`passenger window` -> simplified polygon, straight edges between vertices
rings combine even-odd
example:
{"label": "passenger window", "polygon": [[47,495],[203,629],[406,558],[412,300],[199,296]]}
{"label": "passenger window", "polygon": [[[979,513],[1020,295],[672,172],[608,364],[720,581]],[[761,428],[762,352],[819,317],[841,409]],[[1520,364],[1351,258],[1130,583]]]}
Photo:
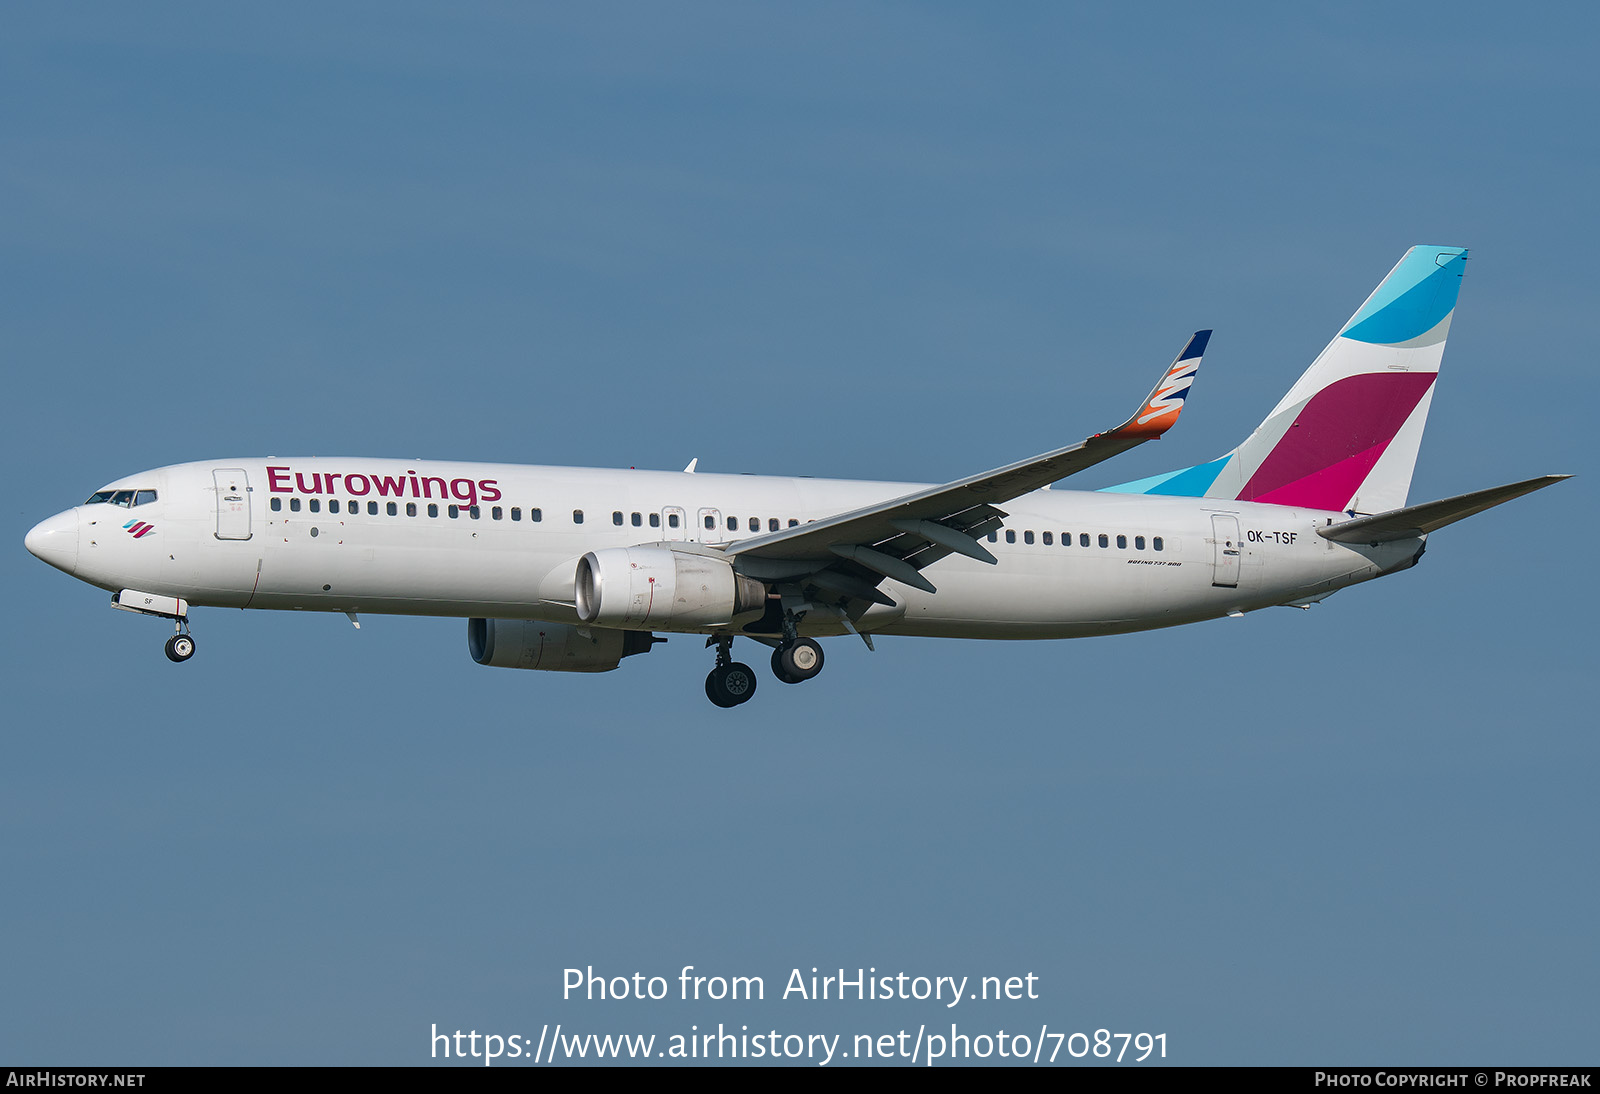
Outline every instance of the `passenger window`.
{"label": "passenger window", "polygon": [[273,497],[270,501],[270,509],[273,511],[281,511],[282,507],[282,499],[278,497]]}
{"label": "passenger window", "polygon": [[431,518],[436,518],[439,514],[438,505],[435,503],[430,503],[427,507],[427,515]]}
{"label": "passenger window", "polygon": [[1016,531],[1008,529],[1005,534],[1007,543],[1012,544],[1016,543]]}
{"label": "passenger window", "polygon": [[680,525],[679,515],[675,513],[670,513],[668,516],[668,526],[671,528],[678,528]]}
{"label": "passenger window", "polygon": [[529,520],[532,522],[542,522],[542,508],[531,508],[529,511]]}
{"label": "passenger window", "polygon": [[1127,539],[1126,535],[1117,535],[1116,540],[1118,549],[1127,549]]}
{"label": "passenger window", "polygon": [[151,503],[157,500],[157,495],[156,491],[150,490],[141,490],[137,492],[133,505],[138,506]]}
{"label": "passenger window", "polygon": [[[332,514],[338,514],[340,511],[340,500],[334,499],[329,501],[329,512]],[[352,504],[352,512],[356,512],[356,507]]]}
{"label": "passenger window", "polygon": [[727,529],[730,531],[738,531],[738,518],[731,516],[727,518]]}
{"label": "passenger window", "polygon": [[1034,533],[1031,529],[1024,532],[1024,544],[1034,544]]}
{"label": "passenger window", "polygon": [[715,526],[714,518],[708,514],[704,519],[704,525],[707,530],[714,530]]}
{"label": "passenger window", "polygon": [[492,508],[491,513],[492,519],[497,520],[502,520],[504,515],[503,507],[496,506]]}
{"label": "passenger window", "polygon": [[510,511],[512,522],[518,522],[521,520],[521,507],[512,507]]}
{"label": "passenger window", "polygon": [[1090,535],[1086,533],[1081,533],[1079,537],[1079,546],[1086,547],[1090,546]]}
{"label": "passenger window", "polygon": [[[367,508],[368,515],[378,515],[379,511],[379,507],[377,501],[368,501]],[[352,512],[356,511],[356,506],[352,503],[351,510]]]}
{"label": "passenger window", "polygon": [[750,517],[748,525],[750,532],[760,532],[760,518],[756,517]]}
{"label": "passenger window", "polygon": [[584,520],[584,515],[582,509],[574,509],[572,517],[574,524],[582,524]]}
{"label": "passenger window", "polygon": [[1145,537],[1141,536],[1136,536],[1134,540],[1135,548],[1141,551],[1145,549],[1146,545]]}
{"label": "passenger window", "polygon": [[631,515],[630,522],[633,527],[642,527],[642,515],[638,512],[633,512]]}
{"label": "passenger window", "polygon": [[1042,532],[1042,544],[1047,546],[1053,545],[1053,534],[1048,531]]}
{"label": "passenger window", "polygon": [[447,507],[447,514],[450,519],[458,519],[459,515],[459,506],[452,504]]}
{"label": "passenger window", "polygon": [[1109,540],[1107,534],[1098,534],[1098,545],[1102,548],[1107,548],[1109,545]]}
{"label": "passenger window", "polygon": [[660,514],[653,512],[649,514],[649,527],[656,528],[660,527]]}
{"label": "passenger window", "polygon": [[799,525],[799,521],[797,519],[791,518],[787,521],[787,527],[796,527]]}
{"label": "passenger window", "polygon": [[480,519],[481,513],[481,507],[476,505],[468,507],[468,511],[470,518],[475,520]]}
{"label": "passenger window", "polygon": [[988,541],[992,543],[998,541],[998,531],[990,531],[987,536]]}
{"label": "passenger window", "polygon": [[299,512],[301,509],[301,501],[298,497],[290,499],[290,510],[293,512]]}
{"label": "passenger window", "polygon": [[780,521],[776,518],[770,518],[768,522],[768,531],[775,532],[780,529]]}
{"label": "passenger window", "polygon": [[1155,551],[1164,551],[1164,542],[1163,537],[1154,537],[1152,541],[1152,546]]}
{"label": "passenger window", "polygon": [[313,498],[308,501],[309,512],[316,513],[320,511],[320,499]]}
{"label": "passenger window", "polygon": [[386,515],[391,516],[398,516],[398,503],[392,501],[387,503],[386,504]]}
{"label": "passenger window", "polygon": [[418,512],[416,503],[412,502],[406,504],[406,515],[409,517],[416,517]]}
{"label": "passenger window", "polygon": [[623,513],[620,511],[614,511],[612,515],[613,523],[616,526],[622,526],[624,522],[623,519]]}

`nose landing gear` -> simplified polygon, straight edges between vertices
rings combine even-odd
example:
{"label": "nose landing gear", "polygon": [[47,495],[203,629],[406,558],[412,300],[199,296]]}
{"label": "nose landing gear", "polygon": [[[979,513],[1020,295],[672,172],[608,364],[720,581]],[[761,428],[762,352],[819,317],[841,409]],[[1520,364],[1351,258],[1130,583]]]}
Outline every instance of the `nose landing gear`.
{"label": "nose landing gear", "polygon": [[191,636],[186,634],[175,634],[165,643],[165,654],[171,661],[180,663],[188,660],[195,652],[195,643]]}
{"label": "nose landing gear", "polygon": [[165,655],[175,663],[185,662],[193,656],[196,645],[188,629],[188,603],[182,598],[128,589],[123,589],[113,594],[110,605],[115,609],[172,620],[176,633],[165,643]]}
{"label": "nose landing gear", "polygon": [[196,648],[195,641],[188,632],[186,619],[180,618],[175,623],[176,633],[165,643],[165,653],[168,659],[176,663],[183,663],[192,657]]}

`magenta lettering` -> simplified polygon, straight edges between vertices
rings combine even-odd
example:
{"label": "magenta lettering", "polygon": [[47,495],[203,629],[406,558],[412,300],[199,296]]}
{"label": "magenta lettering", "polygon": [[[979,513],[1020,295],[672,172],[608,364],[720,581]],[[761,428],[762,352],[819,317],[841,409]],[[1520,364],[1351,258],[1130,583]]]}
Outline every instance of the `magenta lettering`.
{"label": "magenta lettering", "polygon": [[266,470],[270,493],[299,493],[308,495],[345,493],[359,497],[375,492],[382,497],[402,497],[409,496],[417,498],[437,498],[457,501],[468,507],[502,500],[503,494],[496,479],[475,480],[467,478],[445,479],[441,477],[421,475],[409,469],[401,475],[294,471],[293,466],[268,466]]}

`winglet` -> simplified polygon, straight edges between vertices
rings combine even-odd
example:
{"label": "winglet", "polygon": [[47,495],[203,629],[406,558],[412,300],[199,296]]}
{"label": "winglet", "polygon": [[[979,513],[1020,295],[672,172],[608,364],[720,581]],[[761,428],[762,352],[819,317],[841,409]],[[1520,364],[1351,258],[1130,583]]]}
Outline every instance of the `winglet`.
{"label": "winglet", "polygon": [[1171,365],[1166,369],[1138,412],[1131,419],[1106,434],[1125,438],[1147,440],[1160,437],[1177,421],[1196,376],[1212,330],[1203,330],[1195,333]]}

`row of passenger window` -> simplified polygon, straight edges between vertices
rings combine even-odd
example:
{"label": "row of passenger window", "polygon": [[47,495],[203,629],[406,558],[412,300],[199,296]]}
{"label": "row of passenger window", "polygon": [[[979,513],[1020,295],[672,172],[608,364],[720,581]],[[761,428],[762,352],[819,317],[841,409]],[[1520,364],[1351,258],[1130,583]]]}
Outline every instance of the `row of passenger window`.
{"label": "row of passenger window", "polygon": [[[661,528],[664,514],[612,511],[612,524],[619,527],[623,526]],[[287,511],[321,513],[323,504],[322,499],[290,497]],[[364,504],[367,515],[399,515],[401,504],[393,501],[385,503],[369,500]],[[494,520],[522,521],[524,510],[520,507],[489,507],[489,517]],[[342,503],[338,498],[326,502],[329,514],[347,513],[353,515],[362,513],[362,503],[354,500]],[[459,506],[452,504],[444,507],[448,518],[456,519],[464,512],[471,519],[481,519],[483,506]],[[676,510],[665,513],[666,527],[673,529],[681,528],[683,518]],[[543,522],[542,508],[530,508],[526,510],[529,522]],[[726,518],[726,530],[733,532],[740,530],[740,517],[730,516]],[[747,527],[753,533],[762,531],[762,518],[749,517]],[[419,503],[407,502],[404,506],[406,517],[419,516]],[[268,506],[275,512],[284,511],[284,498],[272,497]],[[778,518],[768,518],[765,523],[768,531],[779,531],[783,525]],[[706,530],[717,529],[717,517],[708,513],[703,518]],[[426,516],[439,517],[441,506],[435,502],[426,505]],[[573,524],[584,524],[585,517],[583,509],[574,509],[572,515]],[[801,521],[789,517],[787,527],[797,527]]]}
{"label": "row of passenger window", "polygon": [[[660,528],[663,514],[634,512],[626,516],[623,511],[612,511],[612,525]],[[113,504],[134,505],[155,500],[155,491],[139,491],[136,502],[131,491],[106,492],[93,496],[90,501],[108,501]],[[399,516],[399,502],[366,501],[365,510],[368,515]],[[492,520],[522,521],[524,510],[520,507],[492,506],[488,512]],[[1078,546],[1110,548],[1112,537],[1108,534],[1078,533]],[[457,519],[463,512],[471,519],[481,519],[483,506],[444,506],[448,518]],[[362,502],[351,500],[342,504],[345,512],[354,515],[362,512]],[[1038,532],[1038,541],[1047,547],[1055,544],[1055,532]],[[322,499],[310,498],[304,504],[310,513],[321,513]],[[762,532],[762,518],[748,517],[747,529],[752,533]],[[680,514],[670,510],[666,515],[667,527],[680,528]],[[717,530],[717,516],[707,512],[702,520],[707,530]],[[529,522],[543,522],[542,508],[526,509]],[[1149,540],[1149,548],[1158,552],[1164,551],[1164,538],[1157,535]],[[1145,535],[1132,536],[1134,550],[1143,551],[1148,546]],[[740,531],[740,517],[727,516],[726,529],[731,532]],[[766,518],[766,531],[777,532],[783,526],[779,518]],[[1127,550],[1130,538],[1125,533],[1114,536],[1117,549]],[[1021,539],[1026,546],[1036,543],[1036,531],[1022,530]],[[341,500],[333,499],[326,502],[329,514],[341,514]],[[289,512],[302,511],[302,498],[292,496],[288,501]],[[1018,543],[1018,530],[1006,529],[1003,534],[1008,545]],[[440,514],[440,504],[428,503],[425,515],[436,519]],[[419,503],[406,502],[405,516],[419,516]],[[283,497],[272,497],[270,507],[273,512],[283,511]],[[1061,532],[1060,545],[1069,548],[1073,543],[1073,533]],[[584,524],[584,510],[576,509],[572,515],[574,524]],[[990,543],[998,542],[1001,532],[992,530],[987,537]],[[801,521],[789,517],[786,527],[797,527]]]}
{"label": "row of passenger window", "polygon": [[[612,511],[612,524],[621,528],[625,523],[635,527],[641,527],[647,518],[649,527],[656,528],[661,526],[661,514],[633,512],[625,519],[624,511]],[[709,531],[717,530],[718,516],[708,512],[702,516],[704,528]],[[747,526],[750,533],[762,532],[762,518],[749,516]],[[740,531],[741,518],[733,515],[726,518],[726,529],[731,532]],[[777,532],[784,526],[779,518],[766,518],[766,531]],[[666,514],[668,527],[676,529],[681,525],[679,513],[670,511]],[[796,527],[801,523],[798,519],[788,518],[787,527]],[[574,511],[574,523],[582,523],[582,511]]]}
{"label": "row of passenger window", "polygon": [[[390,516],[400,516],[400,504],[393,501],[382,503],[369,501],[365,503],[365,512],[376,517],[380,512]],[[492,506],[488,512],[492,520],[506,519],[508,511],[510,521],[522,521],[524,510],[520,507]],[[452,504],[444,507],[449,518],[456,519],[464,513],[471,519],[481,519],[483,506],[460,506]],[[345,512],[354,516],[362,512],[362,503],[354,500],[346,502],[342,511],[340,499],[332,499],[327,502],[327,512],[334,514]],[[305,508],[312,513],[322,512],[322,499],[312,498],[305,501]],[[419,505],[415,502],[406,502],[404,508],[407,517],[419,517]],[[288,511],[302,512],[302,498],[292,496],[288,501]],[[542,509],[530,508],[526,510],[529,522],[542,522]],[[268,504],[271,510],[276,512],[284,510],[283,497],[273,497]],[[427,516],[437,518],[440,514],[440,504],[430,503],[425,506]],[[581,524],[581,510],[574,515],[577,522]]]}
{"label": "row of passenger window", "polygon": [[[749,517],[747,527],[750,532],[757,533],[762,530],[762,520],[758,517]],[[727,531],[736,532],[740,530],[740,517],[730,516],[726,518]],[[774,532],[779,531],[783,525],[779,518],[767,518],[767,531]],[[716,516],[707,513],[703,518],[704,527],[708,530],[714,530],[716,526]],[[789,518],[787,522],[787,527],[796,527],[800,523],[797,519]]]}
{"label": "row of passenger window", "polygon": [[[631,527],[641,527],[644,523],[645,517],[648,516],[648,525],[652,528],[659,528],[662,523],[662,514],[655,512],[644,514],[634,511],[631,515]],[[677,530],[681,525],[681,518],[679,513],[670,511],[667,515],[667,526]],[[612,515],[613,525],[624,526],[624,515],[622,511],[614,511]],[[583,524],[583,510],[574,510],[574,523]]]}
{"label": "row of passenger window", "polygon": [[[1099,548],[1110,548],[1112,536],[1100,532],[1092,541],[1090,533],[1078,533],[1078,543],[1079,547],[1089,547],[1096,541]],[[1127,550],[1130,538],[1123,533],[1114,536],[1117,549]],[[1157,536],[1151,538],[1149,546],[1155,551],[1164,551],[1164,537]],[[1055,535],[1050,530],[1038,534],[1043,545],[1054,545]],[[1069,547],[1073,545],[1073,533],[1063,531],[1060,535],[1060,546]],[[1132,537],[1134,550],[1146,550],[1146,537],[1142,535]],[[1007,528],[1004,532],[1005,542],[1012,544],[1018,542],[1018,531]],[[1035,531],[1024,530],[1021,534],[1023,544],[1035,544]],[[988,535],[989,542],[998,542],[1000,533],[992,530]]]}

